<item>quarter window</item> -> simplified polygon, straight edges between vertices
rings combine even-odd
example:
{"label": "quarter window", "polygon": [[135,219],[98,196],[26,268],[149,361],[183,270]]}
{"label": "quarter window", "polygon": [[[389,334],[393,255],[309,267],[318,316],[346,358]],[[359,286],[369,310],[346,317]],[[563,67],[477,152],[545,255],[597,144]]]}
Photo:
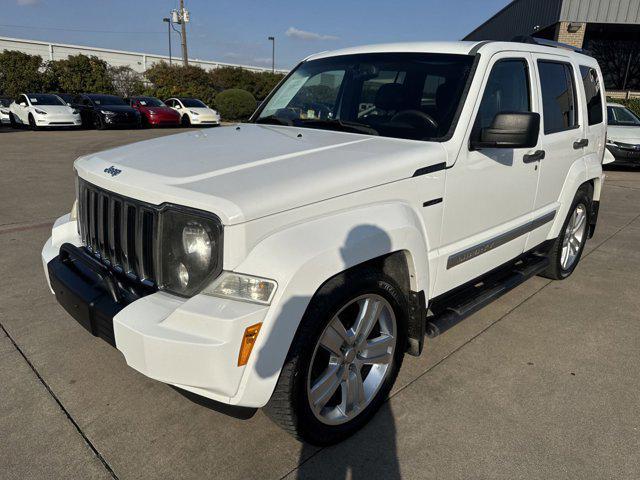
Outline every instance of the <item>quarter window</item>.
{"label": "quarter window", "polygon": [[592,68],[584,66],[580,66],[580,70],[587,104],[588,122],[589,125],[595,125],[603,122],[603,107],[602,91],[596,70]]}
{"label": "quarter window", "polygon": [[574,128],[578,125],[576,93],[572,68],[569,64],[551,61],[539,61],[538,62],[543,103],[544,131],[545,135]]}
{"label": "quarter window", "polygon": [[505,59],[497,62],[492,69],[481,102],[474,126],[474,137],[479,136],[481,129],[490,127],[496,115],[501,112],[531,112],[529,77],[527,63],[525,59]]}

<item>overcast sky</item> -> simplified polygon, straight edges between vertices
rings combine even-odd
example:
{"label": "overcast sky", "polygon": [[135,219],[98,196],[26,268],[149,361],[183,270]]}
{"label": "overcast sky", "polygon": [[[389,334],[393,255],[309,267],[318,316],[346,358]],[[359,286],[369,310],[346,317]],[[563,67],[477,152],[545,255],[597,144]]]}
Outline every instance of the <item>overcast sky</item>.
{"label": "overcast sky", "polygon": [[[271,46],[267,36],[276,36],[276,65],[280,68],[290,68],[300,59],[315,52],[362,44],[427,40],[458,40],[507,4],[507,0],[225,0],[184,0],[192,18],[188,28],[189,57],[196,58],[267,66],[271,66]],[[175,0],[0,0],[0,36],[23,38],[160,54],[168,54],[167,24],[161,21],[179,3]],[[172,34],[173,52],[179,52],[179,36]]]}

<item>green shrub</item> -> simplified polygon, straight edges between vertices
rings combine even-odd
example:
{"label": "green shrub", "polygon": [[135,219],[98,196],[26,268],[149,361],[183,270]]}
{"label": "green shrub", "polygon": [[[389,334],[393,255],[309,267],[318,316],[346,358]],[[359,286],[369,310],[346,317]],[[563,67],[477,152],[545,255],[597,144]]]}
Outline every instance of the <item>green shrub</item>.
{"label": "green shrub", "polygon": [[223,119],[228,120],[247,120],[255,110],[257,105],[255,97],[248,91],[241,89],[232,88],[219,93],[216,97],[216,105]]}
{"label": "green shrub", "polygon": [[49,90],[71,93],[81,93],[85,92],[111,94],[116,93],[110,73],[110,68],[107,62],[95,56],[78,55],[74,55],[62,60],[52,61],[48,63],[47,74],[50,79],[49,84]]}
{"label": "green shrub", "polygon": [[161,62],[146,70],[145,76],[151,85],[146,91],[147,94],[155,96],[163,100],[172,97],[191,97],[199,99],[212,108],[215,107],[215,99],[216,95],[221,89],[216,86],[207,71],[200,67],[196,66],[169,65],[165,62]]}
{"label": "green shrub", "polygon": [[17,97],[20,93],[29,92],[40,92],[46,89],[47,77],[44,70],[45,64],[40,56],[26,54],[19,51],[7,51],[0,52],[0,94],[6,95],[12,98]]}
{"label": "green shrub", "polygon": [[283,74],[276,74],[269,72],[256,72],[236,67],[221,67],[211,70],[209,73],[213,83],[222,90],[234,88],[239,89],[243,89],[251,93],[256,99],[263,100],[277,84],[282,78]]}

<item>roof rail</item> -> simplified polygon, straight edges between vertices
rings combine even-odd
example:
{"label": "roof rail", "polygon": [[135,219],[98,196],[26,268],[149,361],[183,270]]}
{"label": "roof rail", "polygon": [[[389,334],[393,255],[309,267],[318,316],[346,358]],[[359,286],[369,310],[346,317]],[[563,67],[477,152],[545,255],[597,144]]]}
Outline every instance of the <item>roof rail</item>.
{"label": "roof rail", "polygon": [[535,37],[522,35],[514,37],[511,41],[520,43],[535,44],[539,45],[565,49],[569,50],[586,55],[591,56],[591,52],[585,49],[580,48],[567,44],[551,40]]}

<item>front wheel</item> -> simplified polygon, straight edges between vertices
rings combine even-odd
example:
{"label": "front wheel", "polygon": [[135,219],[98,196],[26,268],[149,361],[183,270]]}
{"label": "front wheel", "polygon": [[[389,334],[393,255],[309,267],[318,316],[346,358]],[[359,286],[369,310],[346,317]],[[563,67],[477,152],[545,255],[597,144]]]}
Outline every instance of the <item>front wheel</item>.
{"label": "front wheel", "polygon": [[16,121],[14,116],[12,112],[10,112],[9,115],[10,120],[10,124],[11,128],[16,129],[18,129],[20,126]]}
{"label": "front wheel", "polygon": [[582,254],[587,240],[590,221],[591,204],[592,202],[590,192],[587,188],[581,187],[577,192],[562,228],[561,233],[555,241],[549,253],[550,266],[542,273],[542,276],[553,279],[564,279],[571,275],[578,263]]}
{"label": "front wheel", "polygon": [[31,129],[32,130],[38,130],[39,128],[36,123],[34,118],[32,114],[29,114],[28,118],[28,122]]}
{"label": "front wheel", "polygon": [[184,127],[189,127],[191,126],[191,122],[189,116],[186,114],[182,115],[181,124]]}
{"label": "front wheel", "polygon": [[317,445],[329,445],[340,441],[354,433],[366,423],[381,406],[394,383],[401,365],[406,345],[407,308],[405,297],[393,280],[375,271],[362,271],[347,280],[341,277],[328,282],[314,298],[305,313],[290,349],[272,398],[266,408],[266,413],[283,428],[301,440]]}

